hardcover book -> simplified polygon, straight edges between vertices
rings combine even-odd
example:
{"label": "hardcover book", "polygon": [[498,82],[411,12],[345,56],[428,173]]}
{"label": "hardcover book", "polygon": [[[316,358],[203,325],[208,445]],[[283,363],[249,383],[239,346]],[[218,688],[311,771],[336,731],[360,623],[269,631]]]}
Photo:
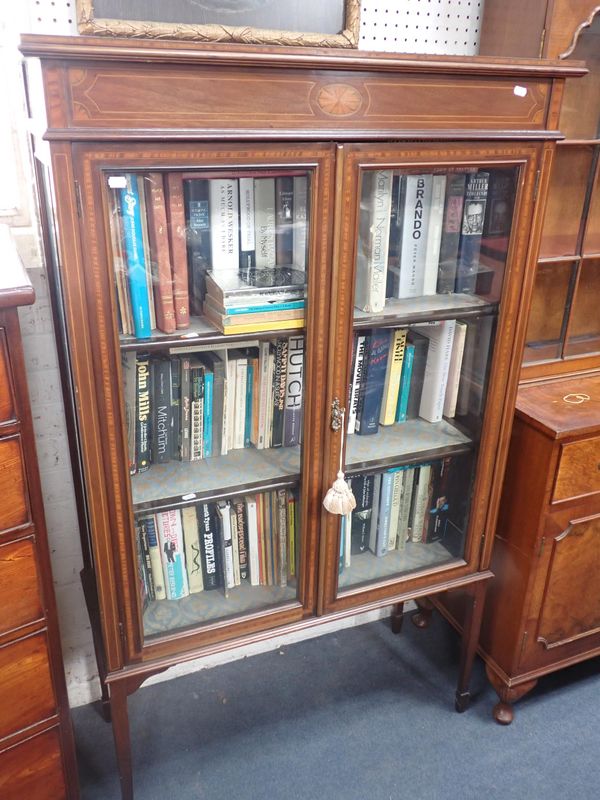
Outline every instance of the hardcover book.
{"label": "hardcover book", "polygon": [[158,539],[155,515],[150,515],[141,519],[143,525],[145,530],[145,536],[148,547],[154,590],[155,600],[161,600],[167,599],[166,589],[163,570],[161,554],[161,550]]}
{"label": "hardcover book", "polygon": [[123,393],[126,429],[127,433],[128,455],[128,464],[130,476],[136,473],[136,407],[137,385],[137,374],[136,353],[131,351],[121,351],[121,370],[123,378]]}
{"label": "hardcover book", "polygon": [[180,231],[179,224],[175,224],[173,203],[178,202],[181,178],[176,172],[168,175],[170,209],[172,224],[172,247],[173,257],[175,261],[175,248],[180,252],[181,244],[187,241],[187,251],[189,294],[192,313],[196,315],[201,314],[203,300],[206,293],[206,273],[212,267],[211,244],[211,222],[209,204],[209,181],[205,179],[191,179],[183,181],[183,192],[185,200],[184,228]]}
{"label": "hardcover book", "polygon": [[303,392],[304,350],[304,337],[298,337],[290,337],[288,341],[284,420],[283,433],[283,445],[288,447],[300,444],[302,436]]}
{"label": "hardcover book", "polygon": [[371,335],[369,350],[365,355],[366,363],[364,378],[361,382],[357,412],[357,433],[361,435],[371,435],[377,433],[383,396],[386,369],[390,345],[391,333],[388,329],[374,329]]}
{"label": "hardcover book", "polygon": [[403,223],[399,279],[394,288],[394,296],[398,298],[417,297],[422,295],[424,286],[428,228],[431,205],[431,197],[433,176],[429,174],[406,175],[406,194],[404,206],[404,219]]}
{"label": "hardcover book", "polygon": [[360,554],[368,551],[371,520],[373,509],[373,497],[375,478],[374,474],[365,474],[351,478],[351,488],[356,499],[356,506],[351,515],[351,554]]}
{"label": "hardcover book", "polygon": [[250,495],[244,498],[248,537],[249,571],[250,585],[257,586],[261,584],[260,566],[260,550],[258,512],[256,496]]}
{"label": "hardcover book", "polygon": [[256,268],[255,222],[254,203],[254,178],[251,177],[247,178],[239,178],[239,190],[240,224],[239,232],[240,238],[240,261],[239,265],[243,275],[245,271]]}
{"label": "hardcover book", "polygon": [[220,179],[214,178],[209,181],[209,197],[211,248],[212,260],[211,264],[213,272],[232,272],[237,274],[239,267],[239,221],[238,198],[238,184],[237,179]]}
{"label": "hardcover book", "polygon": [[229,502],[221,501],[216,504],[216,509],[218,521],[222,576],[221,584],[224,591],[225,597],[229,597],[229,590],[235,587],[232,532],[231,527],[230,506]]}
{"label": "hardcover book", "polygon": [[370,335],[360,335],[356,334],[354,338],[355,347],[352,378],[350,389],[348,406],[349,410],[348,417],[348,434],[354,434],[357,427],[357,413],[360,394],[360,388],[364,377],[364,373],[366,365],[365,354],[368,354],[370,346]]}
{"label": "hardcover book", "polygon": [[399,278],[402,232],[404,221],[404,209],[406,194],[406,176],[395,174],[393,178],[392,189],[392,199],[390,219],[390,230],[388,254],[388,268],[386,292],[386,297],[394,297],[394,286],[398,284]]}
{"label": "hardcover book", "polygon": [[113,269],[118,302],[118,311],[120,332],[125,335],[134,335],[134,330],[127,273],[126,255],[124,251],[123,232],[123,227],[119,203],[119,194],[115,191],[111,191],[109,197],[110,206],[109,211],[109,222]]}
{"label": "hardcover book", "polygon": [[419,331],[429,340],[429,344],[423,382],[423,387],[419,409],[419,416],[430,422],[439,422],[443,416],[444,399],[446,391],[456,320],[445,320],[434,325],[424,326]]}
{"label": "hardcover book", "polygon": [[383,397],[379,421],[383,425],[393,425],[396,419],[396,413],[398,402],[398,396],[406,343],[407,329],[397,329],[392,332],[389,355],[387,362],[384,384]]}
{"label": "hardcover book", "polygon": [[172,437],[171,400],[171,365],[169,359],[153,359],[151,363],[152,389],[152,399],[151,403],[152,413],[152,443],[151,450],[153,463],[165,463],[171,460]]}
{"label": "hardcover book", "polygon": [[285,407],[287,383],[288,349],[288,339],[284,338],[277,339],[275,354],[275,369],[273,383],[273,413],[272,436],[272,447],[279,447],[283,446],[284,438],[284,427]]}
{"label": "hardcover book", "polygon": [[136,472],[143,472],[150,468],[151,454],[150,447],[152,422],[151,417],[151,379],[150,362],[147,356],[138,355],[136,362],[136,417],[135,430],[136,452]]}
{"label": "hardcover book", "polygon": [[422,542],[423,536],[423,529],[428,509],[428,504],[430,492],[431,465],[423,464],[418,467],[418,471],[415,475],[415,487],[413,491],[413,507],[411,513],[411,542]]}
{"label": "hardcover book", "polygon": [[423,290],[423,295],[435,295],[437,291],[438,273],[443,220],[446,183],[446,175],[434,175],[432,181],[431,202],[427,238]]}
{"label": "hardcover book", "polygon": [[380,313],[385,305],[392,194],[392,182],[393,172],[389,170],[364,171],[362,178],[363,184],[361,199],[355,292],[355,304],[359,309],[371,313]]}
{"label": "hardcover book", "polygon": [[294,178],[290,176],[280,176],[275,179],[276,225],[276,265],[291,265],[293,261],[293,232]]}
{"label": "hardcover book", "polygon": [[170,455],[171,459],[177,460],[181,460],[181,359],[173,355],[170,360],[170,373],[171,377],[170,388],[170,440],[171,444]]}
{"label": "hardcover book", "polygon": [[452,173],[447,176],[444,211],[439,259],[437,287],[437,292],[441,294],[453,293],[455,288],[458,253],[462,220],[465,189],[467,175],[463,173]]}
{"label": "hardcover book", "polygon": [[236,529],[238,540],[239,566],[241,580],[247,580],[250,575],[249,553],[248,528],[246,504],[242,498],[234,498],[233,505],[236,516]]}
{"label": "hardcover book", "polygon": [[120,189],[120,203],[129,287],[134,330],[136,338],[146,338],[150,336],[152,328],[150,315],[149,298],[149,290],[142,233],[142,225],[137,177],[135,174],[126,174],[126,188]]}
{"label": "hardcover book", "polygon": [[408,398],[407,403],[407,419],[416,419],[419,415],[419,411],[423,389],[423,384],[427,359],[427,354],[429,346],[429,339],[413,330],[409,330],[408,335],[408,342],[414,346],[414,354]]}
{"label": "hardcover book", "polygon": [[276,265],[276,221],[275,198],[275,178],[256,178],[254,182],[255,199],[256,268],[264,270],[273,270]]}
{"label": "hardcover book", "polygon": [[409,395],[411,383],[414,359],[415,351],[415,346],[411,343],[407,343],[405,349],[401,375],[395,421],[399,423],[406,421],[407,417]]}
{"label": "hardcover book", "polygon": [[197,514],[195,506],[187,506],[181,510],[185,553],[186,567],[190,593],[197,593],[203,590],[202,556],[201,552]]}
{"label": "hardcover book", "polygon": [[146,175],[144,181],[148,222],[148,235],[152,274],[154,289],[154,296],[157,326],[160,330],[166,333],[173,333],[176,329],[176,325],[173,286],[173,280],[167,224],[166,205],[162,174],[158,172],[151,172]]}
{"label": "hardcover book", "polygon": [[308,238],[307,222],[308,218],[308,176],[295,176],[293,179],[293,262],[296,269],[305,271],[307,262]]}
{"label": "hardcover book", "polygon": [[181,520],[181,514],[179,510],[172,509],[167,511],[161,511],[156,514],[156,520],[166,589],[167,599],[180,599],[187,596],[189,592],[184,556],[183,534]]}
{"label": "hardcover book", "polygon": [[466,323],[457,320],[453,340],[452,351],[448,373],[448,378],[446,392],[444,400],[443,415],[451,419],[455,416],[465,344],[467,327]]}
{"label": "hardcover book", "polygon": [[479,264],[479,260],[489,181],[489,173],[481,171],[468,176],[466,187],[457,268],[455,292],[473,294],[475,289]]}
{"label": "hardcover book", "polygon": [[221,585],[221,567],[219,555],[218,526],[215,516],[213,504],[203,502],[196,507],[199,527],[202,558],[203,584],[205,590],[215,590]]}
{"label": "hardcover book", "polygon": [[413,493],[414,483],[416,471],[415,467],[410,466],[404,470],[403,479],[402,491],[400,503],[397,535],[398,543],[398,549],[404,549],[406,542],[410,537],[411,532],[410,527]]}
{"label": "hardcover book", "polygon": [[392,498],[394,479],[394,473],[391,471],[385,471],[381,477],[381,489],[379,505],[378,520],[376,527],[371,526],[369,548],[377,557],[382,557],[387,553],[389,540],[389,529],[391,520]]}

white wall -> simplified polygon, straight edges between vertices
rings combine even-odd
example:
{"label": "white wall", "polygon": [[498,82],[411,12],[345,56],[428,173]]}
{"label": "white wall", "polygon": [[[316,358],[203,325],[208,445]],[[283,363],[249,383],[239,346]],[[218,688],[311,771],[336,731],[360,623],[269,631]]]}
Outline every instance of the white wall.
{"label": "white wall", "polygon": [[[90,629],[79,579],[82,560],[61,390],[46,272],[41,258],[36,217],[33,209],[27,222],[14,230],[21,255],[35,287],[37,299],[34,306],[23,309],[20,315],[44,498],[70,703],[75,706],[96,700],[100,695]],[[483,2],[457,4],[454,0],[370,0],[363,0],[364,9],[360,37],[360,48],[417,52],[476,53]],[[62,34],[75,33],[75,0],[28,0],[10,6],[10,20],[5,3],[0,11],[0,21],[14,32],[29,32]],[[152,681],[166,680],[188,672],[266,650],[343,627],[359,624],[387,615],[390,609],[381,610],[327,625],[292,636],[280,637],[246,648],[177,666]],[[28,190],[32,183],[30,170],[23,177],[24,188]],[[27,140],[24,123],[21,130],[22,143]]]}

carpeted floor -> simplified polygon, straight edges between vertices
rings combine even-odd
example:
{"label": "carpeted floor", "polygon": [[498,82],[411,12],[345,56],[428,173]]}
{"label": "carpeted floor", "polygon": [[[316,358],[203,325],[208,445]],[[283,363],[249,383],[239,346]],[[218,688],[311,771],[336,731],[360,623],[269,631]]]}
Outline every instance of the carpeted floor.
{"label": "carpeted floor", "polygon": [[[402,634],[394,637],[385,621],[350,629],[140,690],[130,698],[136,800],[433,800],[593,800],[600,796],[600,664],[599,658],[542,679],[535,690],[516,705],[515,721],[508,727],[497,726],[490,714],[496,699],[478,660],[473,675],[471,708],[461,716],[454,711],[453,701],[458,659],[458,639],[438,615],[429,630],[419,631],[406,619]],[[73,711],[83,800],[117,800],[119,796],[111,729],[90,705]]]}

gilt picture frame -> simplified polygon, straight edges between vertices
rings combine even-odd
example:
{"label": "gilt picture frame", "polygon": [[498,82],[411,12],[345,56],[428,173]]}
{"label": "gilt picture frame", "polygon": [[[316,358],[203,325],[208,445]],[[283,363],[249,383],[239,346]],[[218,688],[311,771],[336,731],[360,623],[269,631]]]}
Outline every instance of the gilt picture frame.
{"label": "gilt picture frame", "polygon": [[[167,3],[156,0],[76,0],[78,29],[80,34],[102,36],[184,40],[198,42],[236,42],[248,44],[268,44],[293,46],[357,48],[360,20],[360,0],[303,0],[302,4],[294,0],[195,0],[171,0]],[[274,21],[279,27],[269,27]]]}

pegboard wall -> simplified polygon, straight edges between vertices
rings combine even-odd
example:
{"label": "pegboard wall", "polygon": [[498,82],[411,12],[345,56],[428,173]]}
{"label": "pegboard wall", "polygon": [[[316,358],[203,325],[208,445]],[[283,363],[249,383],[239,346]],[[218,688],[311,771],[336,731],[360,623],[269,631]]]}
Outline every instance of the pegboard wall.
{"label": "pegboard wall", "polygon": [[[463,54],[472,55],[478,52],[482,14],[485,0],[362,0],[359,49],[398,52],[441,54]],[[30,12],[30,32],[56,34],[77,34],[76,18],[77,14],[75,0],[27,0]]]}

